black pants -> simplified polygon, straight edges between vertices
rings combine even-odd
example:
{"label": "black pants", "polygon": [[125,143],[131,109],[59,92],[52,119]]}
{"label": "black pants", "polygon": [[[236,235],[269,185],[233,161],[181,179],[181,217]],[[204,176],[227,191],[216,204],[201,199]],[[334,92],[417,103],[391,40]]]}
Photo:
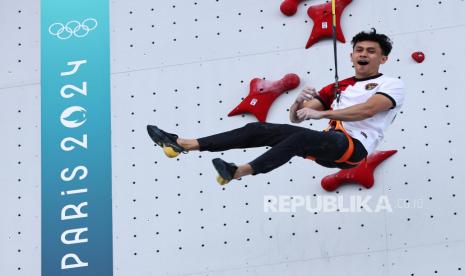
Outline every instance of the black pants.
{"label": "black pants", "polygon": [[[253,170],[253,174],[266,173],[288,162],[292,157],[297,156],[304,157],[311,156],[315,157],[318,164],[328,167],[349,168],[354,166],[347,164],[334,162],[344,154],[348,146],[348,140],[344,133],[337,131],[330,131],[324,132],[286,124],[277,124],[256,122],[254,123],[249,123],[242,127],[229,131],[198,139],[200,151],[208,151],[215,152],[227,150],[268,146],[272,148],[249,163]],[[348,161],[357,162],[366,157],[367,152],[361,142],[354,138],[354,152]]]}

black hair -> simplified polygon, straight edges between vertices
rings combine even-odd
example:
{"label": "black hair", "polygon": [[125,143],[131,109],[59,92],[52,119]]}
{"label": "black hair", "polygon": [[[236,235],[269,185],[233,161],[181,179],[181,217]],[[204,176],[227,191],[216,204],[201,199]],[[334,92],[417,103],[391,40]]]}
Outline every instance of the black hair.
{"label": "black hair", "polygon": [[354,36],[351,42],[351,43],[354,49],[356,43],[363,41],[369,41],[378,42],[382,50],[383,55],[388,56],[390,53],[392,49],[392,42],[389,37],[383,34],[380,34],[376,33],[376,29],[372,28],[370,32],[367,32],[363,31],[359,33]]}

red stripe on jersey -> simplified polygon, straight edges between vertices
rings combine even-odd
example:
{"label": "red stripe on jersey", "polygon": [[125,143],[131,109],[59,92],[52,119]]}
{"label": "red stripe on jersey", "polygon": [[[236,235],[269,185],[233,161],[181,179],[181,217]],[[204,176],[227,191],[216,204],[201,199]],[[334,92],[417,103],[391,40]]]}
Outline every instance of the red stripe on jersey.
{"label": "red stripe on jersey", "polygon": [[[322,88],[319,92],[319,99],[322,103],[324,105],[325,109],[326,110],[330,109],[331,106],[335,98],[335,87],[334,89],[335,84],[333,83]],[[352,85],[353,86],[357,81],[354,76],[340,81],[339,82],[339,86],[341,93],[345,90],[346,90],[348,86]]]}

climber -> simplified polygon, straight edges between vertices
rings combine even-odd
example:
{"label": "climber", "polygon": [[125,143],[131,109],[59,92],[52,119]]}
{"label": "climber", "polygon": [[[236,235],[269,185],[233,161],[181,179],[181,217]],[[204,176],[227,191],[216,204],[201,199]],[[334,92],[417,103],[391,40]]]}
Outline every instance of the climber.
{"label": "climber", "polygon": [[324,167],[350,168],[355,166],[374,150],[382,139],[385,131],[394,119],[404,100],[404,83],[399,79],[386,76],[379,72],[380,65],[385,63],[392,48],[391,40],[385,35],[377,33],[374,28],[369,32],[361,32],[354,36],[351,42],[353,48],[350,58],[355,70],[355,76],[331,84],[323,88],[317,93],[314,87],[305,87],[295,100],[290,109],[290,122],[299,123],[305,120],[330,119],[327,130],[319,131],[293,125],[254,122],[233,130],[197,139],[184,139],[151,125],[147,126],[148,133],[153,141],[162,147],[167,155],[171,157],[194,150],[215,152],[236,149],[267,146],[271,148],[251,162],[241,165],[231,164],[219,158],[212,159],[213,164],[219,175],[217,181],[221,184],[225,184],[234,179],[238,179],[244,176],[266,173],[281,166],[295,156],[311,159]]}

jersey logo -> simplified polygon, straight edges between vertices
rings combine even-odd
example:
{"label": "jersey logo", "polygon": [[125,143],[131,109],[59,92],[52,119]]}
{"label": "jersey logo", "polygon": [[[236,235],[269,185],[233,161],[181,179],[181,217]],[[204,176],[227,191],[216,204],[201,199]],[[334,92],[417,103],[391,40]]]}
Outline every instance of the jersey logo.
{"label": "jersey logo", "polygon": [[367,90],[371,90],[378,86],[378,84],[376,83],[368,83],[367,85],[366,83],[365,89]]}
{"label": "jersey logo", "polygon": [[362,131],[359,132],[365,137],[366,140],[368,138],[367,134]]}

